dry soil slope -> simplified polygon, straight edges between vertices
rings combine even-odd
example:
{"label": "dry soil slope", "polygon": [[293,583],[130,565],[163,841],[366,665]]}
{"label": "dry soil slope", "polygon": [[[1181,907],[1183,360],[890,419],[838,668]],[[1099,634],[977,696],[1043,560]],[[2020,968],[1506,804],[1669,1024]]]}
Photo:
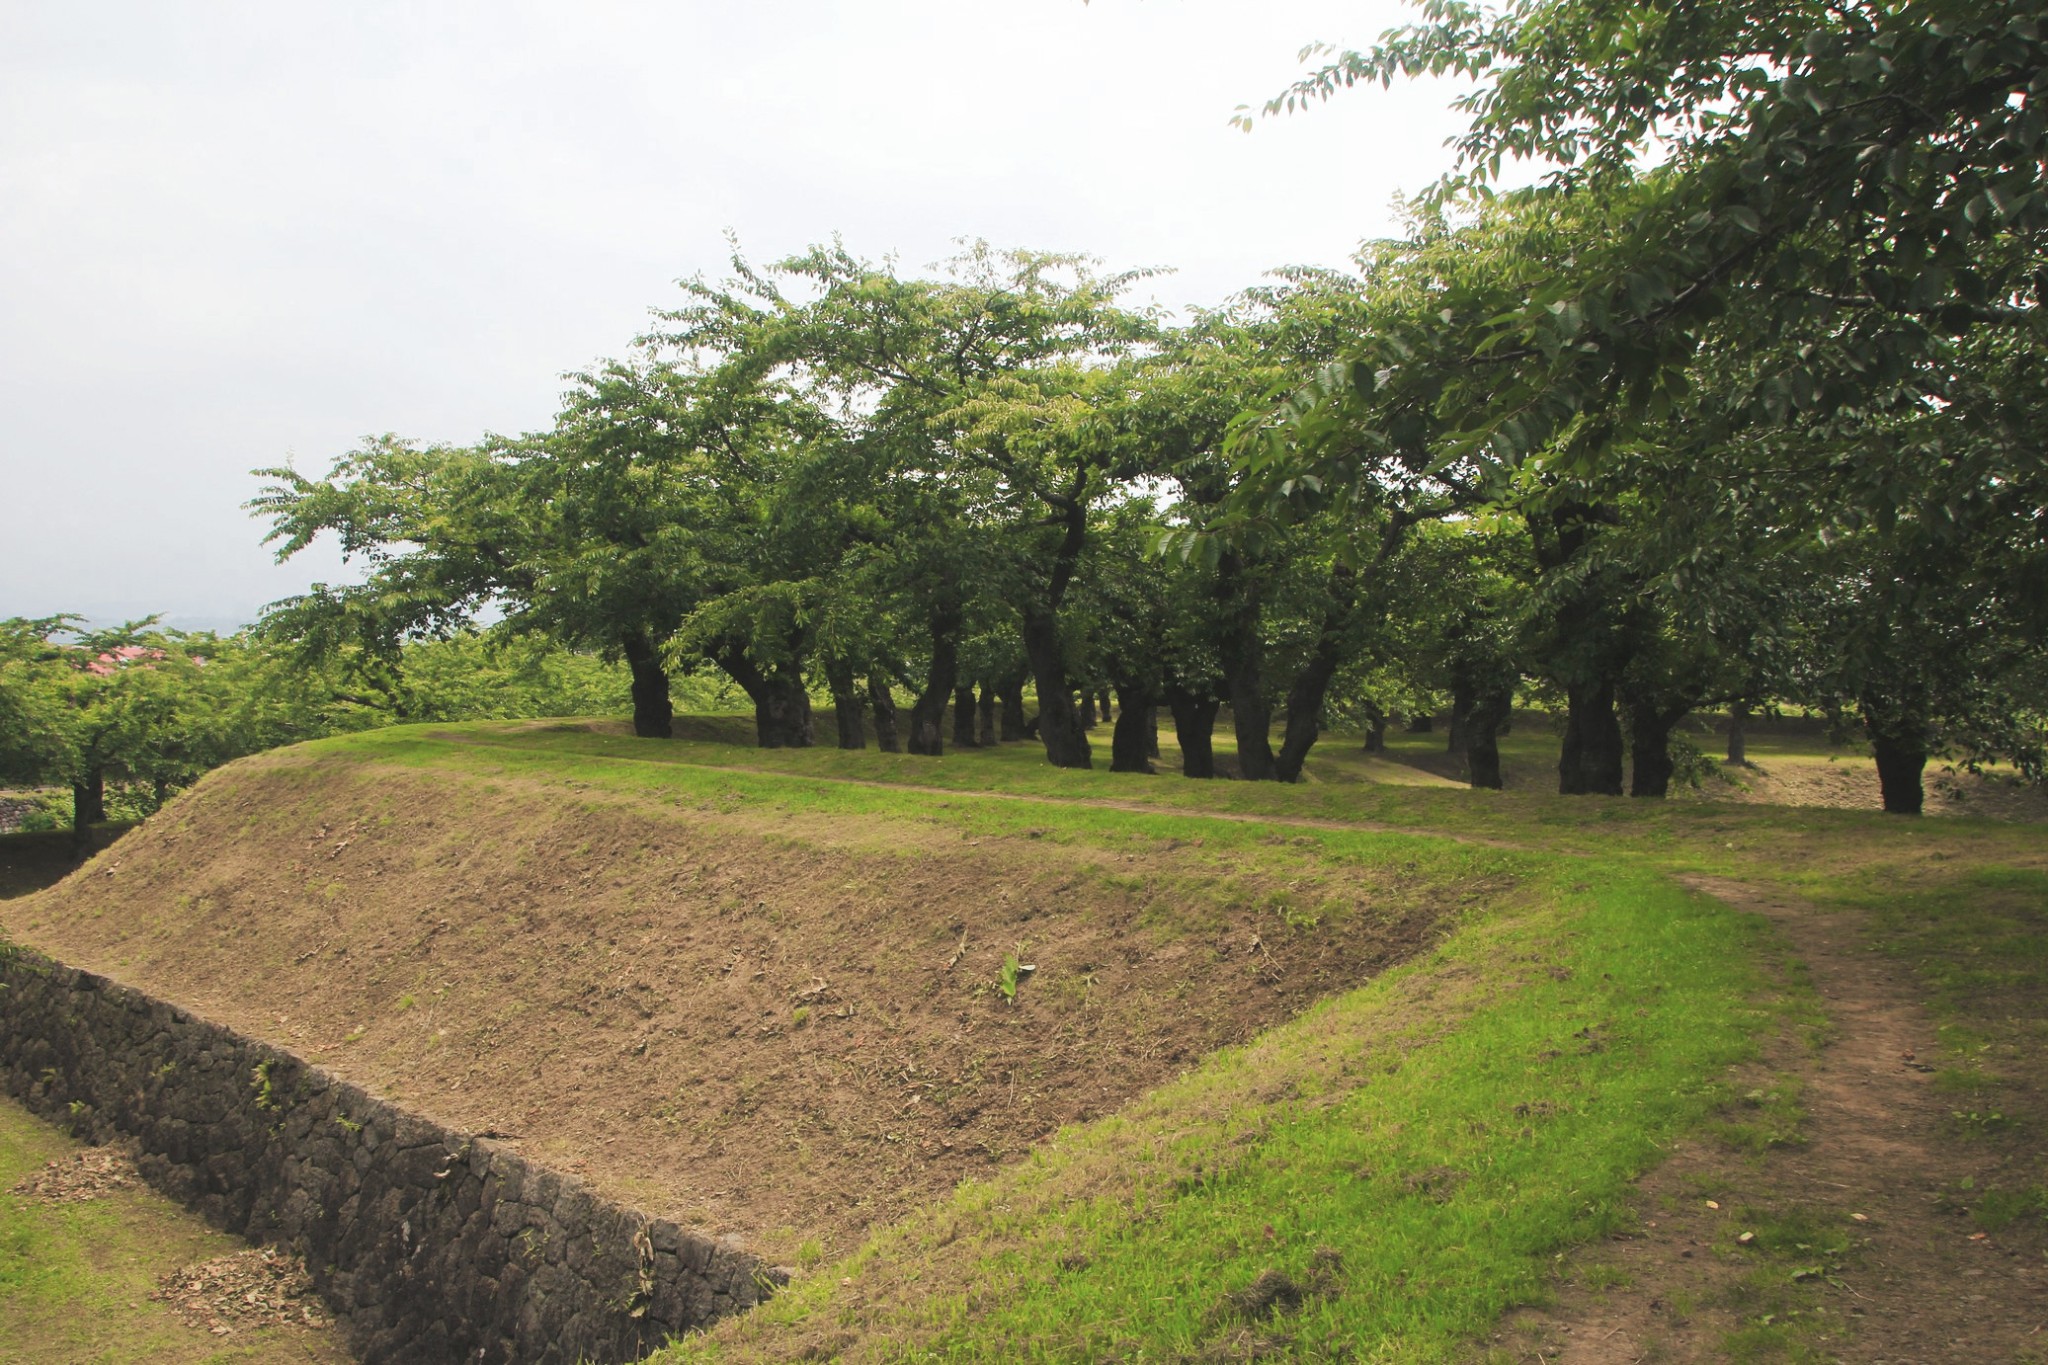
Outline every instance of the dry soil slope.
{"label": "dry soil slope", "polygon": [[[348,1078],[460,1128],[515,1136],[523,1150],[641,1206],[741,1240],[776,1260],[846,1250],[863,1230],[1023,1152],[1058,1125],[1107,1113],[1217,1046],[1241,1040],[1328,992],[1351,986],[1433,938],[1445,907],[1494,887],[1421,882],[1391,867],[1326,854],[1320,840],[1269,838],[1251,859],[1187,821],[1187,838],[1120,832],[1047,807],[1048,828],[979,835],[943,810],[918,819],[780,812],[292,750],[224,768],[59,886],[0,906],[0,931],[323,1062]],[[1009,1003],[996,982],[1018,945],[1037,969]],[[1280,907],[1314,902],[1319,923]]]}

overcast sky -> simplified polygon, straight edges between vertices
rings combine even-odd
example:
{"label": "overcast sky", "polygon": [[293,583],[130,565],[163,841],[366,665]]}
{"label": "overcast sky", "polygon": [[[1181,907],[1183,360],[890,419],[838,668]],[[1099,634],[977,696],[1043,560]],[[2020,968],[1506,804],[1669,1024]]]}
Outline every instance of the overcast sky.
{"label": "overcast sky", "polygon": [[370,432],[452,441],[546,425],[568,371],[624,349],[681,276],[722,273],[730,228],[753,258],[770,259],[839,233],[854,252],[919,267],[950,255],[953,238],[1093,253],[1110,265],[1175,267],[1153,290],[1162,304],[1213,303],[1283,263],[1342,264],[1359,241],[1390,230],[1392,197],[1433,179],[1458,126],[1445,86],[1356,91],[1309,114],[1263,121],[1249,137],[1226,120],[1288,83],[1309,40],[1361,45],[1409,12],[1388,0],[852,0],[842,3],[518,3],[292,4],[0,0],[0,617],[76,610],[102,620],[162,611],[176,624],[230,627],[315,579],[342,576],[331,554],[274,567],[242,505],[257,489],[251,468],[288,461],[315,472]]}

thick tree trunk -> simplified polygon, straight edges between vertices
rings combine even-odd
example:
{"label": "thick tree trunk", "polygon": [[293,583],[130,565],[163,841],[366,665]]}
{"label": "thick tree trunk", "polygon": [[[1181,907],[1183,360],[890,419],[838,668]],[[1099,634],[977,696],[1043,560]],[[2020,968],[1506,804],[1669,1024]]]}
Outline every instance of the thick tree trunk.
{"label": "thick tree trunk", "polygon": [[1322,618],[1314,651],[1291,685],[1286,702],[1286,720],[1281,751],[1274,766],[1277,779],[1289,783],[1299,781],[1307,755],[1319,736],[1322,707],[1330,684],[1345,656],[1345,641],[1354,621],[1356,602],[1355,579],[1350,571],[1341,567],[1332,571],[1330,583],[1331,597]]}
{"label": "thick tree trunk", "polygon": [[1291,783],[1299,780],[1308,754],[1319,736],[1322,703],[1339,662],[1337,650],[1319,648],[1289,690],[1282,747],[1274,765],[1274,775],[1278,780]]}
{"label": "thick tree trunk", "polygon": [[907,747],[910,753],[927,756],[942,756],[944,748],[943,722],[949,699],[955,696],[958,674],[958,639],[962,622],[962,612],[956,597],[948,591],[942,594],[934,606],[929,623],[931,651],[924,687],[912,707]]}
{"label": "thick tree trunk", "polygon": [[1448,721],[1446,750],[1449,755],[1461,758],[1468,742],[1467,727],[1470,714],[1475,702],[1473,690],[1468,687],[1453,689],[1453,699]]}
{"label": "thick tree trunk", "polygon": [[1922,815],[1924,803],[1923,775],[1929,748],[1927,727],[1910,716],[1900,716],[1896,707],[1879,708],[1865,703],[1865,729],[1871,739],[1880,781],[1883,808],[1888,814]]}
{"label": "thick tree trunk", "polygon": [[1245,780],[1274,780],[1275,764],[1270,742],[1271,706],[1263,692],[1261,645],[1252,631],[1255,623],[1244,623],[1235,638],[1225,642],[1226,681],[1238,754],[1238,775]]}
{"label": "thick tree trunk", "polygon": [[1568,688],[1567,724],[1559,766],[1559,792],[1566,795],[1586,794],[1621,795],[1623,778],[1623,747],[1621,730],[1614,708],[1615,685],[1610,678],[1598,682],[1575,684]]}
{"label": "thick tree trunk", "polygon": [[1092,759],[1087,735],[1074,702],[1074,692],[1066,677],[1056,620],[1052,614],[1035,607],[1025,612],[1023,623],[1024,645],[1034,675],[1039,703],[1037,720],[1039,736],[1051,764],[1066,768],[1091,768]]}
{"label": "thick tree trunk", "polygon": [[1650,702],[1632,702],[1628,707],[1630,733],[1631,769],[1629,793],[1632,797],[1661,798],[1667,797],[1675,767],[1669,749],[1669,734],[1688,708],[1661,708]]}
{"label": "thick tree trunk", "polygon": [[1150,761],[1153,735],[1147,718],[1152,714],[1151,698],[1137,689],[1119,687],[1117,691],[1118,705],[1112,736],[1111,772],[1130,772],[1150,774],[1154,771]]}
{"label": "thick tree trunk", "polygon": [[1024,703],[1024,685],[1029,673],[1028,668],[1004,678],[998,696],[1000,707],[1000,722],[999,739],[1004,742],[1024,741],[1033,737],[1028,729]]}
{"label": "thick tree trunk", "polygon": [[105,822],[107,818],[105,800],[103,772],[96,768],[72,784],[73,804],[73,839],[82,844],[88,840],[91,826]]}
{"label": "thick tree trunk", "polygon": [[981,747],[995,747],[999,743],[997,720],[997,700],[994,681],[985,681],[981,686],[977,710],[978,722],[976,743]]}
{"label": "thick tree trunk", "polygon": [[1084,690],[1078,695],[1077,712],[1079,723],[1083,729],[1091,729],[1098,722],[1094,693]]}
{"label": "thick tree trunk", "polygon": [[768,675],[766,694],[756,705],[757,727],[761,748],[809,748],[814,740],[811,703],[808,691],[800,672],[779,668]]}
{"label": "thick tree trunk", "polygon": [[1364,752],[1369,754],[1385,752],[1385,737],[1388,721],[1387,715],[1374,703],[1368,701],[1365,707],[1368,720],[1368,728],[1364,742]]}
{"label": "thick tree trunk", "polygon": [[1883,808],[1888,814],[1921,815],[1924,804],[1923,775],[1928,756],[1924,746],[1879,738],[1874,741],[1874,751],[1880,779]]}
{"label": "thick tree trunk", "polygon": [[1064,496],[1041,495],[1061,512],[1064,531],[1043,595],[1029,602],[1022,612],[1022,638],[1027,662],[1034,676],[1039,703],[1037,726],[1049,762],[1063,768],[1092,768],[1092,758],[1087,734],[1074,705],[1074,687],[1067,675],[1058,616],[1087,538],[1087,506],[1083,497],[1089,477],[1085,468],[1077,475],[1070,493]]}
{"label": "thick tree trunk", "polygon": [[865,748],[864,706],[852,664],[844,660],[828,660],[824,668],[833,696],[838,745],[841,749],[857,750]]}
{"label": "thick tree trunk", "polygon": [[1738,703],[1729,708],[1726,761],[1730,766],[1745,767],[1750,766],[1746,757],[1746,724],[1749,714],[1747,705]]}
{"label": "thick tree trunk", "polygon": [[1499,790],[1503,785],[1498,739],[1502,725],[1511,712],[1514,690],[1511,684],[1492,693],[1480,692],[1467,715],[1465,755],[1469,782],[1472,787]]}
{"label": "thick tree trunk", "polygon": [[671,738],[673,733],[673,709],[667,672],[661,665],[657,648],[644,631],[627,631],[621,638],[622,649],[630,670],[634,734],[644,738]]}
{"label": "thick tree trunk", "polygon": [[965,748],[977,746],[975,729],[976,717],[975,687],[970,683],[956,687],[953,716],[953,741],[956,747]]}
{"label": "thick tree trunk", "polygon": [[1271,706],[1255,688],[1242,691],[1233,686],[1231,700],[1233,728],[1238,750],[1238,774],[1242,779],[1258,781],[1277,780],[1275,760],[1270,741]]}
{"label": "thick tree trunk", "polygon": [[740,645],[729,645],[716,655],[716,661],[747,693],[754,704],[758,747],[773,749],[809,747],[813,741],[811,705],[800,667],[790,663],[777,664],[772,670],[761,670]]}
{"label": "thick tree trunk", "polygon": [[1210,779],[1214,777],[1213,734],[1215,719],[1221,704],[1220,697],[1175,689],[1169,693],[1168,702],[1182,756],[1182,775],[1189,778]]}
{"label": "thick tree trunk", "polygon": [[1264,694],[1263,645],[1260,635],[1261,605],[1250,584],[1239,587],[1243,569],[1235,555],[1225,552],[1219,563],[1217,593],[1234,595],[1232,619],[1218,643],[1223,665],[1225,689],[1238,748],[1238,775],[1244,780],[1274,780],[1276,767],[1270,741],[1271,705]]}
{"label": "thick tree trunk", "polygon": [[878,671],[870,674],[868,680],[868,700],[874,716],[877,744],[881,751],[891,753],[901,752],[897,710],[890,684],[885,675]]}

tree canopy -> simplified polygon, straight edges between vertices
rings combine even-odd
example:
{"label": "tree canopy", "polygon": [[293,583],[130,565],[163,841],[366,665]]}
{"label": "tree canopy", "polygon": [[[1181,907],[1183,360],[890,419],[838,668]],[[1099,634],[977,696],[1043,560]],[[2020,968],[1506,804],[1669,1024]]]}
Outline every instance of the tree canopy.
{"label": "tree canopy", "polygon": [[830,695],[839,744],[898,743],[930,756],[953,744],[1037,738],[1053,764],[1088,767],[1095,713],[1115,697],[1112,768],[1150,770],[1155,714],[1170,711],[1190,777],[1219,772],[1209,734],[1227,706],[1240,778],[1296,780],[1326,721],[1447,708],[1472,781],[1499,785],[1496,738],[1517,697],[1551,700],[1561,715],[1560,791],[1663,796],[1675,780],[1675,728],[1698,709],[1800,707],[1861,726],[1878,760],[1888,809],[1915,811],[1930,754],[2042,773],[2048,475],[2041,452],[2047,87],[2039,17],[2008,3],[1650,5],[1627,0],[1426,1],[1415,22],[1358,51],[1315,50],[1320,64],[1266,107],[1284,114],[1358,86],[1452,72],[1474,81],[1452,169],[1414,202],[1402,236],[1363,247],[1352,272],[1283,269],[1217,308],[1179,321],[1127,302],[1147,271],[1106,272],[1086,257],[969,245],[935,271],[913,275],[832,242],[762,267],[736,253],[723,281],[691,280],[625,358],[576,375],[549,429],[454,449],[372,440],[317,479],[278,469],[256,504],[284,556],[333,533],[366,579],[278,606],[267,626],[316,654],[388,659],[401,642],[479,623],[610,652],[631,664],[638,733],[668,734],[672,678],[710,669],[749,695],[762,745],[813,743],[812,695]]}

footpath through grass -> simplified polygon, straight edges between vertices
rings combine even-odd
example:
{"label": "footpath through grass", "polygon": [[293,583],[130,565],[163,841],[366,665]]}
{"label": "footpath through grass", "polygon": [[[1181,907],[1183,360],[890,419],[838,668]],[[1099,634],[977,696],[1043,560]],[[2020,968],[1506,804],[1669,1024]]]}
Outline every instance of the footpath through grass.
{"label": "footpath through grass", "polygon": [[1884,952],[1910,965],[1926,986],[1941,1045],[1934,1080],[1949,1112],[1948,1141],[1991,1166],[1987,1177],[1944,1182],[1942,1206],[2031,1261],[2048,1255],[2048,1035],[2048,870],[2005,866],[1959,868],[1954,876],[1902,888],[1865,878],[1839,892],[1836,899],[1870,911]]}

